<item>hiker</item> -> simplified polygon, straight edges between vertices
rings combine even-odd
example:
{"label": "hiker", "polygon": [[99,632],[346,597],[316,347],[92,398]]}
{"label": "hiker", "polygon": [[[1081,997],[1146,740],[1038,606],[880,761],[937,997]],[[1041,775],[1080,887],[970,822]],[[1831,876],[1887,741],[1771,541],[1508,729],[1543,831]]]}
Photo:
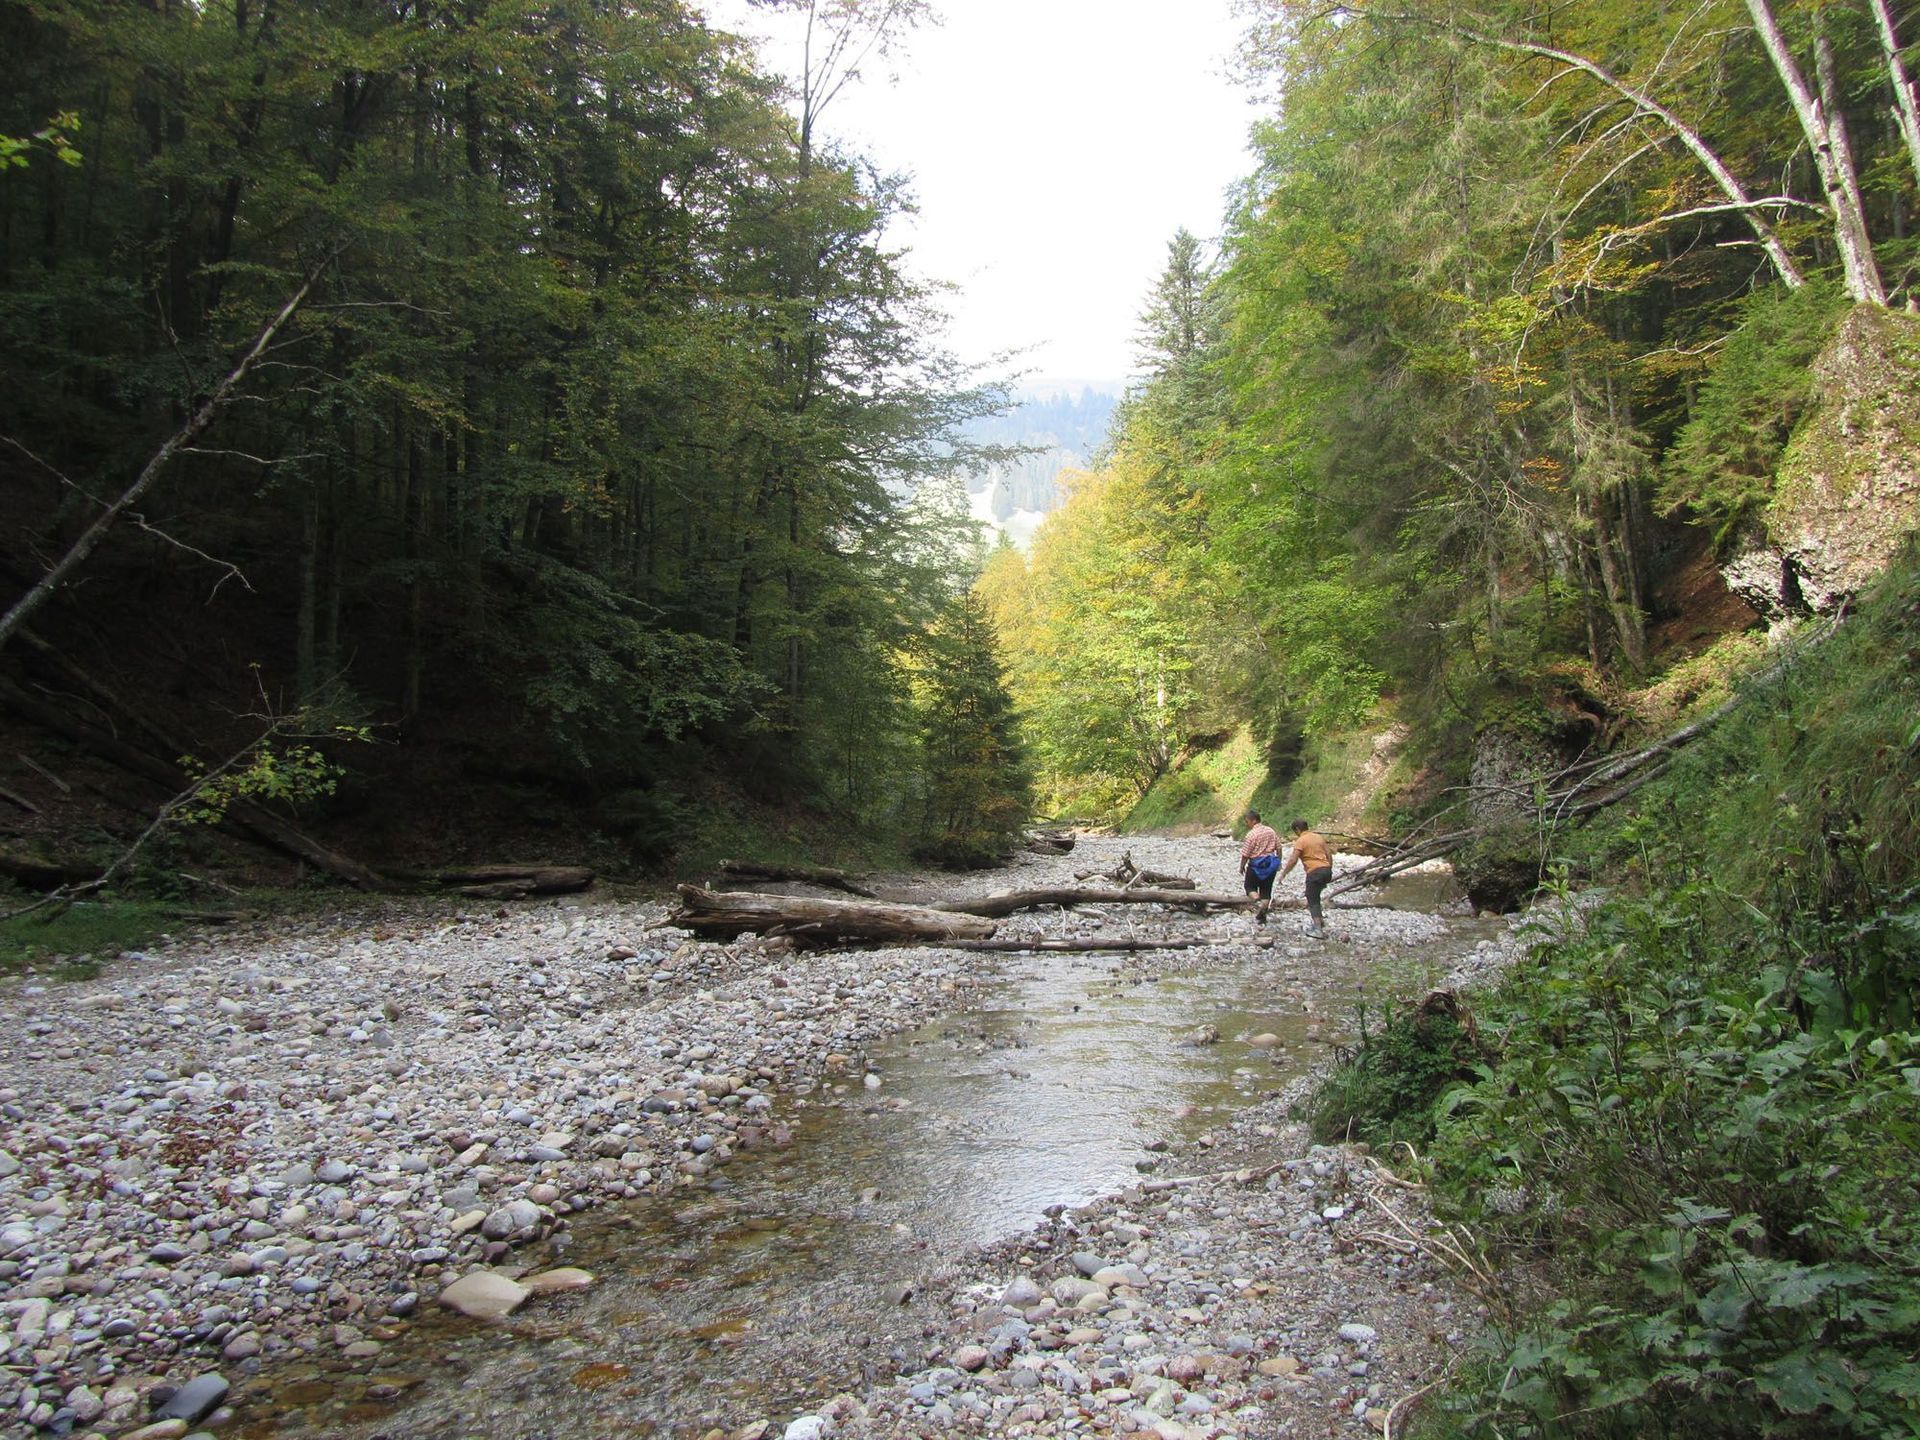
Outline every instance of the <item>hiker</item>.
{"label": "hiker", "polygon": [[1259,897],[1256,909],[1256,924],[1266,924],[1274,881],[1280,870],[1279,838],[1274,830],[1262,822],[1258,810],[1248,809],[1245,818],[1249,827],[1240,851],[1240,867],[1246,895]]}
{"label": "hiker", "polygon": [[1316,936],[1325,936],[1325,928],[1320,901],[1321,893],[1333,877],[1332,857],[1326,840],[1310,828],[1305,818],[1295,818],[1290,827],[1294,835],[1291,853],[1278,873],[1281,878],[1298,863],[1303,867],[1305,898],[1310,917],[1309,933]]}

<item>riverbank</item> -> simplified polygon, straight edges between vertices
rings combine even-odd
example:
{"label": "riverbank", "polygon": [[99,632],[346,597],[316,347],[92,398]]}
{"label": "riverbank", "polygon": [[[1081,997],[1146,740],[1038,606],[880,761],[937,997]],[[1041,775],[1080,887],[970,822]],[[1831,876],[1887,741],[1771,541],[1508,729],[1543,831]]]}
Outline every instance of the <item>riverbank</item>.
{"label": "riverbank", "polygon": [[[66,985],[27,980],[5,994],[15,1022],[0,1041],[0,1307],[8,1344],[0,1407],[26,1425],[116,1431],[149,1419],[155,1395],[209,1371],[238,1382],[278,1361],[323,1355],[374,1368],[449,1280],[477,1266],[508,1263],[527,1242],[563,1236],[577,1215],[613,1200],[709,1185],[739,1153],[793,1142],[789,1098],[859,1087],[866,1044],[967,1004],[996,974],[984,958],[925,948],[796,956],[778,946],[714,945],[651,929],[661,906],[582,901],[512,911],[411,905],[353,912],[285,934],[226,934],[114,960],[96,980]],[[1446,926],[1432,917],[1384,911],[1339,912],[1325,951],[1254,931],[1248,916],[1194,917],[1141,913],[1054,912],[1007,921],[1003,934],[1208,933],[1220,946],[1178,955],[1180,966],[1217,964],[1241,946],[1287,957],[1302,1002],[1324,1018],[1337,1008],[1316,955],[1433,944]],[[1206,889],[1231,883],[1231,846],[1134,839],[947,882],[894,877],[954,894],[1065,880],[1130,848],[1144,865],[1191,871]],[[875,1394],[877,1424],[912,1425],[924,1418]],[[1165,1207],[1215,1190],[1166,1191]],[[1137,1297],[1108,1293],[1121,1312]]]}

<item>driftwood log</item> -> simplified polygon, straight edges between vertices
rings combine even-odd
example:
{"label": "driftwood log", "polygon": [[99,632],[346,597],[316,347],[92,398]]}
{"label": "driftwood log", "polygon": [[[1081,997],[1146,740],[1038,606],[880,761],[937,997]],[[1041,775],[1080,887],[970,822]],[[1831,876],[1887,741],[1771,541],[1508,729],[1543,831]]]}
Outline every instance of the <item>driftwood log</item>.
{"label": "driftwood log", "polygon": [[749,878],[805,883],[824,888],[836,889],[867,899],[876,899],[875,893],[858,882],[844,871],[828,867],[728,859],[721,861],[719,868],[726,874]]}
{"label": "driftwood log", "polygon": [[1253,903],[1251,898],[1241,895],[1142,887],[1117,889],[1052,888],[1013,892],[973,900],[946,902],[939,906],[940,910],[973,915],[1001,918],[1023,910],[1053,906],[1069,907],[1086,904],[1144,903],[1198,910],[1246,908]]}
{"label": "driftwood log", "polygon": [[1123,852],[1122,860],[1108,871],[1084,871],[1076,873],[1076,879],[1083,882],[1098,877],[1126,887],[1145,886],[1167,889],[1196,890],[1196,883],[1192,878],[1143,868],[1134,861],[1131,851]]}
{"label": "driftwood log", "polygon": [[457,888],[461,895],[486,899],[517,899],[535,895],[574,893],[590,888],[596,875],[587,867],[526,863],[500,863],[439,872],[436,877],[440,884]]}
{"label": "driftwood log", "polygon": [[1062,855],[1071,853],[1075,846],[1076,838],[1069,830],[1036,830],[1028,832],[1024,846],[1029,852],[1044,855]]}
{"label": "driftwood log", "polygon": [[871,901],[850,901],[748,892],[722,892],[691,885],[678,886],[679,905],[663,923],[725,940],[749,932],[792,937],[799,944],[938,942],[953,940],[986,940],[996,928],[990,919],[939,909]]}
{"label": "driftwood log", "polygon": [[947,948],[980,952],[1015,953],[1024,952],[1077,953],[1160,951],[1200,948],[1212,942],[1199,939],[1165,940],[1106,939],[1088,937],[1051,939],[1045,938],[971,941],[965,940],[944,942]]}

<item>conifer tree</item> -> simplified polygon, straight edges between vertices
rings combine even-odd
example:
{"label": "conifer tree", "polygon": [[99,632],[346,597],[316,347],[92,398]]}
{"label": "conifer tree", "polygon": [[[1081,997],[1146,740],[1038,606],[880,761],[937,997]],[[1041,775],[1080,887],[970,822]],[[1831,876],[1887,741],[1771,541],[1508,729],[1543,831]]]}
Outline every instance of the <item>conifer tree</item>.
{"label": "conifer tree", "polygon": [[926,781],[922,827],[917,852],[925,859],[961,866],[991,864],[1000,858],[1017,838],[1032,809],[1032,779],[985,605],[970,591],[959,594],[925,636],[921,649],[922,737]]}

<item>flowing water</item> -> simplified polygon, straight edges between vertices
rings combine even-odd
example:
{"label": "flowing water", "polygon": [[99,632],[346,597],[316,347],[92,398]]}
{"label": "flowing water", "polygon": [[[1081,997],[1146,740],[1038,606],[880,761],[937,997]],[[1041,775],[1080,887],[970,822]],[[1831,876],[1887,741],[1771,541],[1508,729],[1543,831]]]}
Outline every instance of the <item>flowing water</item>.
{"label": "flowing water", "polygon": [[[1383,959],[1379,951],[1334,945],[1291,956],[1285,947],[1159,954],[1008,957],[988,1002],[873,1047],[866,1058],[880,1085],[829,1085],[791,1104],[795,1143],[785,1150],[748,1152],[704,1186],[651,1196],[581,1219],[560,1245],[523,1259],[583,1266],[599,1277],[593,1289],[533,1301],[509,1321],[487,1326],[446,1313],[424,1316],[391,1339],[372,1372],[318,1362],[273,1368],[241,1390],[238,1433],[248,1437],[334,1435],[415,1440],[703,1434],[710,1427],[792,1414],[807,1401],[919,1361],[925,1317],[901,1302],[950,1256],[1031,1226],[1048,1206],[1077,1204],[1137,1180],[1163,1140],[1190,1139],[1225,1122],[1239,1104],[1294,1077],[1319,1054],[1319,1025]],[[1412,886],[1388,898],[1398,906],[1427,908],[1444,897]],[[1218,1044],[1191,1043],[1201,1025],[1217,1029]],[[1267,1049],[1246,1043],[1263,1031],[1282,1041]]]}

